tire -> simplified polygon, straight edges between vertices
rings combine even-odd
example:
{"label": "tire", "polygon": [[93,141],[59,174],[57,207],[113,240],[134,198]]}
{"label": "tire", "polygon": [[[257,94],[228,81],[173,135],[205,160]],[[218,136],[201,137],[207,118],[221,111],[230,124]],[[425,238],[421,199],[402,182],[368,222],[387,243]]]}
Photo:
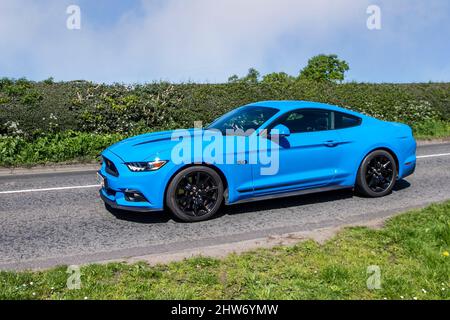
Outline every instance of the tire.
{"label": "tire", "polygon": [[220,208],[223,201],[224,186],[221,178],[215,170],[205,166],[192,166],[181,171],[174,176],[169,184],[166,193],[166,204],[170,211],[179,219],[186,222],[193,222],[207,220],[217,213]]}
{"label": "tire", "polygon": [[395,185],[398,172],[396,162],[392,154],[384,150],[375,150],[367,155],[362,162],[358,170],[356,182],[356,190],[361,194],[368,197],[382,197],[390,193]]}

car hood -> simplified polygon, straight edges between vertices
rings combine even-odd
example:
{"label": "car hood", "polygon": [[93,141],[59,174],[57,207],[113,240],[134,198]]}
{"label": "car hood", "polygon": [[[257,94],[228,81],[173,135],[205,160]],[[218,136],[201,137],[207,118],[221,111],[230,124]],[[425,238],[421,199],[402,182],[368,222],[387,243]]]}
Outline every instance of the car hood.
{"label": "car hood", "polygon": [[[198,129],[191,129],[175,130],[160,132],[145,134],[129,138],[121,141],[109,147],[107,150],[115,154],[125,162],[153,161],[156,157],[162,160],[170,160],[173,147],[180,143],[180,138],[189,138],[193,139],[190,144],[194,152],[194,145],[201,145],[203,150],[212,141],[206,136],[222,134],[216,130]],[[221,152],[235,153],[238,146],[242,146],[242,142],[248,144],[248,140],[243,136],[224,136],[222,150]],[[232,150],[226,150],[226,146],[231,146]],[[226,142],[231,139],[234,140],[231,144]],[[213,160],[206,157],[205,161]],[[196,142],[196,139],[200,139],[200,142]],[[237,140],[244,140],[238,143]],[[249,150],[247,145],[245,150]],[[174,141],[171,137],[175,137]],[[200,161],[198,159],[194,161]]]}
{"label": "car hood", "polygon": [[[175,130],[143,134],[123,140],[109,147],[108,150],[112,152],[122,159],[124,162],[143,161],[152,160],[156,157],[159,157],[174,146],[179,141],[172,141],[171,138]],[[193,129],[190,129],[185,132],[189,132]]]}

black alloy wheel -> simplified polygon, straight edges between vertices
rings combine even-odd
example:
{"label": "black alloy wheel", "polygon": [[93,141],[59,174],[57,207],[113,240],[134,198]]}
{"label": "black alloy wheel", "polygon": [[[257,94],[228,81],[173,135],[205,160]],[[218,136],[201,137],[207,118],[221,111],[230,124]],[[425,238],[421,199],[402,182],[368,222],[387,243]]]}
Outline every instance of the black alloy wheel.
{"label": "black alloy wheel", "polygon": [[168,187],[166,198],[166,203],[169,209],[179,218],[184,221],[200,221],[208,219],[218,211],[223,200],[223,184],[221,179],[217,172],[209,167],[201,166],[194,166],[185,169],[175,175]]}
{"label": "black alloy wheel", "polygon": [[356,186],[358,191],[359,191],[364,195],[371,197],[380,197],[389,194],[394,186],[397,176],[397,166],[395,160],[391,154],[384,150],[375,150],[365,157],[358,171],[357,181]]}

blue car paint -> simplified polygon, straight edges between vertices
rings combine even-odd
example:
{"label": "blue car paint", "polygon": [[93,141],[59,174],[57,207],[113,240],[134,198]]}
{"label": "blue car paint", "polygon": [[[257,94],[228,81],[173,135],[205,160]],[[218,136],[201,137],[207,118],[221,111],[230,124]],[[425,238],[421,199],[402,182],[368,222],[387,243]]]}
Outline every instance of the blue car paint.
{"label": "blue car paint", "polygon": [[[413,173],[416,165],[416,144],[409,126],[402,124],[383,121],[346,109],[326,104],[302,101],[264,101],[246,105],[276,108],[280,110],[264,123],[254,134],[258,134],[284,113],[298,109],[322,109],[346,113],[363,119],[359,126],[342,129],[297,133],[281,138],[279,142],[280,160],[279,172],[275,175],[260,175],[261,164],[209,164],[221,173],[227,186],[226,204],[230,204],[269,195],[285,194],[293,191],[332,187],[354,187],[358,168],[365,156],[375,149],[387,149],[393,153],[398,163],[398,179],[403,178]],[[177,165],[170,161],[159,170],[147,172],[131,172],[124,162],[151,161],[155,159],[170,160],[173,146],[178,142],[170,140],[174,130],[141,135],[123,140],[106,149],[101,155],[114,163],[119,173],[118,177],[108,174],[104,162],[99,173],[106,178],[109,192],[104,188],[99,191],[106,202],[126,209],[148,211],[163,210],[166,188],[172,176],[188,165],[184,164]],[[126,189],[139,190],[149,202],[133,202],[125,200],[124,193]],[[239,156],[248,161],[250,153],[257,151],[245,147],[246,152]],[[242,139],[247,146],[249,137],[227,137],[223,140],[232,139]],[[236,157],[236,149],[228,154],[223,154],[224,159],[228,156]],[[194,129],[187,129],[187,133],[192,134]],[[207,164],[209,159],[203,159]]]}

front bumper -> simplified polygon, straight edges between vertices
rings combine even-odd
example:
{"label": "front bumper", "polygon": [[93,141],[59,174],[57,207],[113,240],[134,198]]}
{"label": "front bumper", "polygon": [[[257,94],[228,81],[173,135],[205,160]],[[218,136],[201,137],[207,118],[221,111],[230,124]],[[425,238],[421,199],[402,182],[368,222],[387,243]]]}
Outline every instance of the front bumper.
{"label": "front bumper", "polygon": [[[107,169],[104,161],[98,173],[106,179],[106,185],[99,192],[103,201],[113,208],[130,211],[145,212],[162,211],[164,206],[164,194],[167,172],[165,172],[167,166],[163,166],[160,170],[151,172],[131,172],[125,164],[122,159],[107,149],[101,155],[114,164],[116,170],[114,173]],[[130,190],[134,190],[138,192],[143,196],[141,200],[137,201],[131,201],[127,194]]]}
{"label": "front bumper", "polygon": [[105,203],[106,204],[115,209],[130,211],[137,212],[148,212],[161,211],[158,209],[146,207],[136,206],[122,205],[118,204],[115,200],[111,200],[108,196],[104,194],[104,189],[100,189],[99,192],[101,198]]}

